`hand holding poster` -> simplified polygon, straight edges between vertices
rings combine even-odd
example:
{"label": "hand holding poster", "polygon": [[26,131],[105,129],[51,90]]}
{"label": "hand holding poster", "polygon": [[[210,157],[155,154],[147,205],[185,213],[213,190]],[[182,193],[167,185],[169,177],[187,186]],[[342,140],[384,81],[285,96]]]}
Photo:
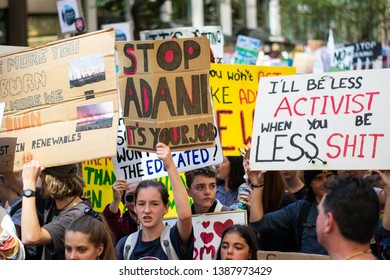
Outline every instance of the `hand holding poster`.
{"label": "hand holding poster", "polygon": [[157,143],[162,142],[169,146],[173,151],[210,147],[215,145],[215,136],[211,100],[209,89],[210,47],[208,39],[199,36],[199,38],[168,40],[121,42],[116,42],[119,58],[119,67],[120,71],[119,82],[122,110],[127,132],[127,148],[150,152],[154,152]]}
{"label": "hand holding poster", "polygon": [[332,170],[343,169],[354,169],[358,170],[373,169],[390,169],[390,150],[388,146],[390,138],[390,128],[386,123],[388,119],[388,107],[384,104],[389,104],[389,97],[386,81],[390,73],[390,69],[377,70],[350,71],[320,74],[262,78],[260,83],[253,129],[253,142],[250,157],[251,168],[255,170],[324,169]]}
{"label": "hand holding poster", "polygon": [[5,102],[5,112],[0,131],[0,137],[17,137],[14,168],[15,171],[22,169],[24,156],[27,152],[43,166],[47,167],[90,160],[97,158],[114,156],[116,151],[116,140],[118,117],[118,105],[114,53],[114,29],[108,29],[54,42],[44,46],[10,54],[0,57],[0,73],[1,77],[0,92],[0,102]]}

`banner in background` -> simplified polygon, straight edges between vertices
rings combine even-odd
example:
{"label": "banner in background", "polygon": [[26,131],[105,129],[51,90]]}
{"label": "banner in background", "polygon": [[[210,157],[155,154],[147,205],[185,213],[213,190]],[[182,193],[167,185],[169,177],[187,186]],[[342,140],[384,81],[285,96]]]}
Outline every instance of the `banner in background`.
{"label": "banner in background", "polygon": [[39,160],[42,166],[46,167],[79,162],[109,156],[114,156],[116,152],[116,141],[118,118],[118,98],[116,82],[114,51],[114,29],[108,29],[78,36],[48,44],[44,46],[7,55],[0,57],[0,73],[1,77],[0,90],[0,103],[5,102],[5,111],[0,131],[0,137],[17,137],[14,167],[14,171],[21,170],[24,162],[33,159]]}
{"label": "banner in background", "polygon": [[114,23],[104,24],[102,25],[102,29],[110,28],[114,28],[115,30],[115,41],[129,41],[133,40],[133,38],[132,33],[133,27],[131,22],[121,22],[119,23]]}
{"label": "banner in background", "polygon": [[373,41],[357,43],[349,45],[345,45],[344,47],[335,49],[332,54],[330,67],[348,70],[380,69],[383,68],[382,55],[382,43]]}
{"label": "banner in background", "polygon": [[57,8],[59,19],[59,21],[62,33],[77,33],[83,31],[85,27],[84,24],[85,24],[84,20],[82,16],[83,13],[81,4],[79,0],[61,0],[57,2]]}
{"label": "banner in background", "polygon": [[261,50],[261,41],[257,39],[242,35],[239,35],[237,38],[236,44],[232,59],[232,63],[235,64],[241,64],[256,65],[259,53]]}
{"label": "banner in background", "polygon": [[318,74],[265,78],[261,80],[256,106],[252,138],[253,142],[250,157],[251,168],[255,170],[325,170],[351,169],[355,170],[390,169],[390,150],[388,146],[390,139],[390,126],[386,125],[388,118],[388,107],[384,104],[389,104],[390,98],[386,81],[390,74],[390,68],[379,70],[360,70]]}
{"label": "banner in background", "polygon": [[141,40],[155,40],[179,38],[207,37],[209,40],[213,58],[214,58],[212,62],[217,63],[223,63],[224,39],[223,31],[221,26],[203,26],[201,27],[182,27],[165,29],[147,30],[140,32],[140,36]]}

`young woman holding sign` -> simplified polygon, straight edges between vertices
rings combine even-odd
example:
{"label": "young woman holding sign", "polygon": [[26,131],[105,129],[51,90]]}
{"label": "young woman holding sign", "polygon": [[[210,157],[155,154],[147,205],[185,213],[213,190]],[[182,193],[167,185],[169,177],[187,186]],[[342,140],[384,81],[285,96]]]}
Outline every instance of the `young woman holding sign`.
{"label": "young woman holding sign", "polygon": [[[168,191],[164,184],[155,180],[145,180],[139,183],[135,192],[135,211],[142,226],[141,230],[130,235],[124,244],[123,255],[122,259],[129,259],[133,260],[146,259],[158,259],[162,260],[173,259],[179,259],[192,260],[193,256],[194,242],[194,238],[192,224],[192,216],[187,193],[173,160],[169,147],[162,143],[156,144],[156,152],[159,159],[162,160],[164,167],[167,171],[172,186],[172,190],[178,215],[176,224],[172,227],[166,227],[163,222],[163,217],[167,213],[169,208]],[[161,244],[166,241],[170,244]],[[166,233],[166,236],[162,236]]]}

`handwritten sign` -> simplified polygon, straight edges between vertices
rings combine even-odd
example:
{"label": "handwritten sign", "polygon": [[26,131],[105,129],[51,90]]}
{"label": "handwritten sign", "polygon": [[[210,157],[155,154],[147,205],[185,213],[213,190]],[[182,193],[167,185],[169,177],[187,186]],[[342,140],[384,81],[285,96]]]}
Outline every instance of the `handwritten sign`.
{"label": "handwritten sign", "polygon": [[378,69],[382,68],[382,43],[373,41],[366,42],[356,43],[351,45],[347,45],[341,48],[335,49],[331,58],[331,63],[330,67],[351,70]]}
{"label": "handwritten sign", "polygon": [[[86,185],[84,192],[84,196],[90,198],[94,211],[103,212],[104,208],[112,202],[113,196],[112,186],[117,179],[122,179],[121,177],[116,175],[111,158],[102,158],[94,160],[82,162],[82,175]],[[173,198],[172,188],[169,177],[165,176],[155,179],[161,182],[167,187],[169,196],[168,200],[169,206],[168,213],[164,216],[167,218],[172,218],[177,217],[175,202]],[[184,173],[180,173],[181,179],[185,183],[185,178]],[[120,209],[124,211],[124,205],[120,202]],[[189,199],[189,203],[191,203],[192,199]]]}
{"label": "handwritten sign", "polygon": [[379,81],[386,81],[390,73],[390,69],[345,71],[332,73],[265,78],[260,81],[258,100],[262,101],[256,103],[255,117],[253,129],[253,142],[250,157],[250,165],[254,170],[325,169],[331,170],[344,169],[390,169],[390,150],[388,146],[390,138],[390,126],[384,125],[388,119],[388,108],[383,104],[389,104],[389,98],[387,84]]}
{"label": "handwritten sign", "polygon": [[3,173],[9,173],[13,172],[13,168],[15,155],[16,143],[17,139],[16,138],[4,137],[0,137],[0,174]]}
{"label": "handwritten sign", "polygon": [[295,74],[295,68],[291,67],[254,66],[246,65],[211,64],[210,81],[211,91],[216,118],[216,123],[221,141],[223,154],[227,156],[239,156],[238,148],[242,148],[245,145],[250,145],[252,141],[252,135],[253,119],[259,82],[263,77],[289,75]]}
{"label": "handwritten sign", "polygon": [[42,165],[46,167],[78,162],[109,156],[114,156],[116,152],[116,140],[118,117],[118,100],[116,82],[114,50],[114,29],[102,30],[55,42],[41,47],[6,55],[0,58],[0,102],[5,102],[5,112],[0,131],[0,137],[17,137],[14,171],[22,169],[23,163],[23,157],[27,153],[31,154],[31,158],[39,160]]}
{"label": "handwritten sign", "polygon": [[[238,210],[234,211],[230,211],[214,213],[210,213],[199,215],[194,215],[192,218],[195,241],[193,260],[216,260],[217,251],[221,242],[221,238],[224,231],[233,224],[240,224],[247,225],[247,215],[245,210]],[[164,219],[164,224],[173,226],[177,219]]]}
{"label": "handwritten sign", "polygon": [[0,103],[0,123],[2,123],[3,115],[4,115],[5,103]]}
{"label": "handwritten sign", "polygon": [[223,63],[224,39],[223,32],[221,26],[203,26],[201,27],[182,27],[165,29],[147,30],[140,32],[140,36],[142,40],[159,40],[163,39],[184,38],[205,37],[209,38],[210,46],[214,59],[214,63]]}
{"label": "handwritten sign", "polygon": [[88,161],[82,162],[82,175],[84,180],[86,184],[84,191],[84,196],[89,197],[91,201],[93,207],[95,211],[102,212],[107,204],[111,204],[113,197],[112,185],[116,182],[116,177],[112,161],[110,157],[106,157]]}
{"label": "handwritten sign", "polygon": [[[123,119],[120,119],[117,143],[117,156],[112,158],[115,168],[115,172],[119,178],[127,180],[127,182],[135,182],[146,179],[152,179],[167,176],[167,172],[164,168],[162,163],[154,152],[144,152],[133,150],[128,150],[126,147],[126,130]],[[172,155],[176,166],[179,172],[184,172],[198,168],[217,164],[223,161],[222,149],[218,135],[217,134],[215,147],[210,148],[206,148],[182,151],[183,152],[173,152]]]}
{"label": "handwritten sign", "polygon": [[213,147],[215,143],[215,136],[211,100],[209,89],[210,45],[207,38],[199,37],[200,38],[165,40],[124,42],[116,42],[119,58],[119,67],[120,71],[119,82],[121,105],[126,127],[127,139],[127,148],[148,152],[154,151],[157,143],[162,142],[170,146],[172,151],[186,150]]}

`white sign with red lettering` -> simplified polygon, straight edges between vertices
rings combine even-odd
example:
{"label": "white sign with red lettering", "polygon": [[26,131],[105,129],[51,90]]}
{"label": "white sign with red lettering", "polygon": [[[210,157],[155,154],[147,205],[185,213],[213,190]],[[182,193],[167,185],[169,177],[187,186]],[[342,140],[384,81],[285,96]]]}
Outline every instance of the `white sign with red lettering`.
{"label": "white sign with red lettering", "polygon": [[351,71],[304,75],[262,78],[259,87],[254,118],[250,164],[253,170],[302,170],[315,169],[319,170],[358,169],[390,169],[390,126],[388,126],[390,97],[387,83],[390,73],[390,69],[379,69],[377,70]]}

